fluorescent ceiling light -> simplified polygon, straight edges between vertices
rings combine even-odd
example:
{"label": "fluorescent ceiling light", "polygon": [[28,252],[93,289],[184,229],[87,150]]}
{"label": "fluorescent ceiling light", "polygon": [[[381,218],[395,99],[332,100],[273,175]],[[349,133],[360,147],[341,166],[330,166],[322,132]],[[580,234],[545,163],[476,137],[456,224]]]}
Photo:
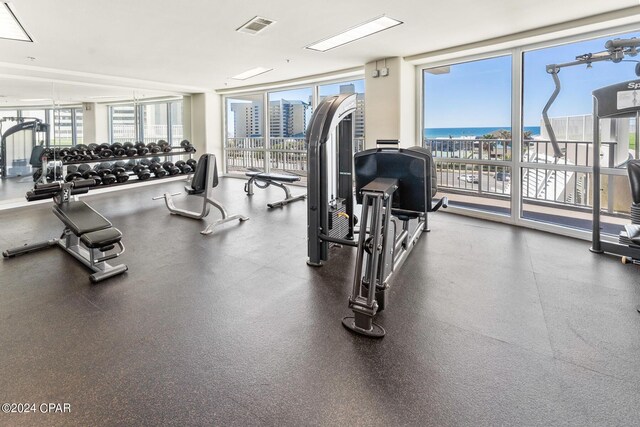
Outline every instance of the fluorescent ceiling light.
{"label": "fluorescent ceiling light", "polygon": [[28,99],[19,99],[19,101],[24,102],[53,102],[51,98],[32,98]]}
{"label": "fluorescent ceiling light", "polygon": [[232,77],[233,79],[240,80],[245,80],[256,76],[273,70],[274,69],[262,67],[257,67]]}
{"label": "fluorescent ceiling light", "polygon": [[369,21],[368,21],[339,34],[306,46],[307,49],[309,49],[323,52],[351,42],[376,33],[396,26],[402,24],[403,22],[384,16],[382,16]]}
{"label": "fluorescent ceiling light", "polygon": [[4,2],[0,4],[0,38],[23,41],[31,42],[33,41],[18,20],[9,3]]}

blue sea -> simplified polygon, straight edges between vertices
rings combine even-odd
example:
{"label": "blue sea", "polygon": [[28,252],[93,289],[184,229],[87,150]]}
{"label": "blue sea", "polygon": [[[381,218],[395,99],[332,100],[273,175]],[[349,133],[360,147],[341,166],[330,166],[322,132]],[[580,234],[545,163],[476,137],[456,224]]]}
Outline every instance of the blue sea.
{"label": "blue sea", "polygon": [[[506,130],[511,131],[511,127],[464,127],[460,128],[425,128],[424,132],[425,138],[443,138],[480,137],[498,130]],[[540,126],[528,126],[523,128],[526,131],[531,131],[533,136],[540,135],[541,131]]]}

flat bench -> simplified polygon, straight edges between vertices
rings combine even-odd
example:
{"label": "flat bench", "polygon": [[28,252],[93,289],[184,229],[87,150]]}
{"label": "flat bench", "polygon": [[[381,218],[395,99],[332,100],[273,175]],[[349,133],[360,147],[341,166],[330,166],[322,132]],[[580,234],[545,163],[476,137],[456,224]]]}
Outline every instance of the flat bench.
{"label": "flat bench", "polygon": [[[60,247],[94,272],[90,277],[91,281],[95,283],[125,272],[129,268],[123,264],[112,266],[105,261],[118,257],[124,252],[125,248],[121,242],[122,234],[118,229],[114,228],[109,221],[83,201],[69,200],[67,196],[75,190],[85,192],[87,185],[78,181],[73,183],[36,185],[33,191],[27,193],[27,200],[40,200],[49,197],[53,197],[57,204],[53,206],[52,210],[55,216],[63,223],[65,227],[60,238],[11,249],[4,251],[2,256],[9,258],[47,248],[55,246]],[[120,250],[110,253],[117,245]]]}
{"label": "flat bench", "polygon": [[254,195],[253,188],[254,183],[258,188],[264,189],[271,185],[281,188],[285,191],[285,199],[280,201],[266,204],[270,208],[281,207],[295,201],[306,199],[307,195],[292,196],[289,189],[285,184],[300,181],[300,176],[288,174],[266,173],[257,171],[249,171],[244,174],[250,179],[245,183],[244,190],[248,196]]}

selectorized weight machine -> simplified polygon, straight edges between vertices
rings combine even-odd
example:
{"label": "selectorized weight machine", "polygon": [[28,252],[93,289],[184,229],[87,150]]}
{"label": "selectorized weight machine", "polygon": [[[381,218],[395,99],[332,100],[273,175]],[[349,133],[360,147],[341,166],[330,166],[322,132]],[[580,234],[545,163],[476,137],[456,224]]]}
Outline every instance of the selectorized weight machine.
{"label": "selectorized weight machine", "polygon": [[[593,173],[592,186],[593,192],[592,207],[592,244],[590,251],[597,253],[608,253],[621,256],[623,263],[640,264],[640,93],[640,80],[632,80],[593,90]],[[625,226],[618,236],[618,241],[603,240],[601,230],[601,197],[602,172],[606,173],[610,180],[617,176],[624,176],[619,169],[627,167],[632,200],[631,211],[632,223]],[[640,39],[632,38],[630,39],[612,39],[605,43],[605,51],[593,54],[589,53],[577,56],[574,61],[560,64],[551,64],[546,66],[547,72],[553,76],[555,89],[543,110],[543,119],[550,138],[556,160],[564,155],[560,149],[554,132],[547,114],[549,109],[557,97],[561,87],[558,74],[562,68],[585,64],[589,69],[594,62],[609,61],[616,63],[624,61],[626,56],[634,57],[638,55]],[[618,165],[610,155],[608,166],[601,166],[601,145],[600,120],[606,118],[614,119],[631,118],[635,119],[635,151],[634,158],[629,157]],[[640,61],[636,61],[635,74],[640,77]]]}
{"label": "selectorized weight machine", "polygon": [[[2,133],[0,144],[0,177],[5,178],[31,174],[31,167],[41,167],[41,161],[40,156],[44,148],[49,148],[50,142],[49,125],[36,118],[22,117],[3,117],[0,121],[12,121],[19,122]],[[17,136],[21,132],[31,132],[31,137],[28,142],[26,137],[18,139]]]}
{"label": "selectorized weight machine", "polygon": [[[429,150],[421,147],[398,148],[398,141],[378,141],[384,148],[370,149],[353,155],[352,120],[356,95],[343,94],[325,98],[316,110],[309,125],[306,137],[308,148],[308,265],[320,266],[329,259],[329,244],[357,247],[356,263],[349,306],[355,315],[343,319],[343,325],[351,331],[370,337],[384,337],[385,329],[373,322],[377,313],[385,308],[387,291],[394,273],[398,271],[423,232],[427,231],[427,213],[448,205],[445,196],[432,206],[432,201],[436,188],[435,168]],[[357,221],[354,215],[354,177],[356,189],[355,196],[362,209],[360,230],[354,229]]]}

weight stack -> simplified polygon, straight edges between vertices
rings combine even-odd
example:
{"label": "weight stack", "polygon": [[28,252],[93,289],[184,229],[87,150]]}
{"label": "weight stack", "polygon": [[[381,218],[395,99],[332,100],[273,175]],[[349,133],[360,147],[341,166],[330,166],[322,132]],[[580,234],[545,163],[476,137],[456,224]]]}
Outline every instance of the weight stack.
{"label": "weight stack", "polygon": [[640,204],[635,203],[631,205],[631,223],[640,225]]}
{"label": "weight stack", "polygon": [[329,213],[329,229],[327,234],[331,237],[344,239],[349,233],[349,219],[346,215],[346,206],[343,199],[338,199],[335,206],[330,206]]}

